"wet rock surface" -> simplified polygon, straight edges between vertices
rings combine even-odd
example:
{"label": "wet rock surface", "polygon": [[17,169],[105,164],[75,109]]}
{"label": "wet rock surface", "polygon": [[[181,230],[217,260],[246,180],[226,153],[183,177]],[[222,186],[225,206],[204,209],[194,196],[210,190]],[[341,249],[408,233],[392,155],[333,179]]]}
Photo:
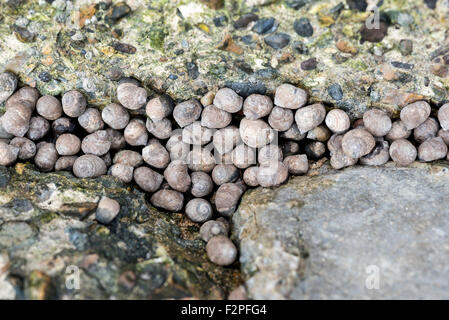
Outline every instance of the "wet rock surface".
{"label": "wet rock surface", "polygon": [[325,165],[306,176],[293,178],[285,185],[275,189],[257,189],[247,192],[243,199],[239,209],[233,217],[235,238],[240,243],[240,260],[249,297],[263,299],[447,299],[449,284],[446,262],[449,257],[448,235],[449,219],[447,210],[449,191],[449,168],[446,162],[431,164],[414,163],[411,168],[399,168],[390,163],[383,167],[353,167],[337,172]]}
{"label": "wet rock surface", "polygon": [[[128,185],[106,176],[94,180],[78,179],[67,173],[40,174],[30,165],[18,164],[12,168],[0,167],[0,299],[145,299],[186,298],[221,299],[240,282],[239,273],[235,268],[220,268],[208,261],[205,249],[205,244],[199,236],[199,225],[192,223],[183,215],[160,212],[148,205],[145,194]],[[99,199],[104,196],[116,200],[121,206],[119,215],[107,227],[95,221],[95,212]],[[79,289],[74,288],[73,275],[79,275]]]}

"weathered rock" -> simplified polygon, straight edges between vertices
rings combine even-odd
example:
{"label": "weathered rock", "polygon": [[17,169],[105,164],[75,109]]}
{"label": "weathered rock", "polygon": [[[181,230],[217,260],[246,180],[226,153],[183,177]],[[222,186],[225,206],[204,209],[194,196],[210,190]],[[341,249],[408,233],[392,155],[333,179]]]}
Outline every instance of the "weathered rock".
{"label": "weathered rock", "polygon": [[[260,188],[247,192],[233,218],[235,236],[240,245],[240,259],[249,297],[259,299],[418,299],[424,298],[443,299],[448,298],[448,270],[444,267],[449,256],[448,234],[445,230],[449,227],[448,211],[449,181],[449,168],[446,163],[428,165],[418,163],[412,168],[400,168],[390,162],[384,167],[354,167],[339,171],[332,170],[326,165],[320,169],[320,174],[292,178],[288,184],[274,190]],[[375,276],[379,275],[379,289],[373,289],[376,285]]]}

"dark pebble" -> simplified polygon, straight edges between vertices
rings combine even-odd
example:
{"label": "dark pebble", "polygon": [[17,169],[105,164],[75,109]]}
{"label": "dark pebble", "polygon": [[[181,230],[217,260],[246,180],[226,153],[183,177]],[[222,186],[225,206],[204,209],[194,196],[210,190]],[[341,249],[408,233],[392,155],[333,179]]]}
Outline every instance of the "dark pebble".
{"label": "dark pebble", "polygon": [[7,186],[8,185],[11,178],[11,174],[8,168],[4,167],[5,166],[0,166],[0,188],[3,188]]}
{"label": "dark pebble", "polygon": [[312,58],[307,60],[306,60],[301,63],[301,69],[307,71],[313,70],[316,69],[318,62],[316,58]]}
{"label": "dark pebble", "polygon": [[122,2],[115,5],[111,8],[106,16],[106,19],[112,21],[110,22],[115,22],[129,14],[131,12],[131,8],[125,3]]}
{"label": "dark pebble", "polygon": [[239,69],[248,74],[252,74],[254,72],[250,65],[243,60],[239,59],[236,59],[234,62],[235,66]]}
{"label": "dark pebble", "polygon": [[445,55],[444,57],[443,55],[443,60],[446,65],[449,65],[449,55]]}
{"label": "dark pebble", "polygon": [[242,42],[248,45],[252,44],[253,42],[253,36],[251,35],[247,35],[245,36],[244,36],[241,38]]}
{"label": "dark pebble", "polygon": [[432,60],[437,57],[443,55],[447,54],[449,51],[449,45],[444,46],[440,47],[434,51],[430,54],[430,59]]}
{"label": "dark pebble", "polygon": [[285,0],[285,4],[289,7],[294,9],[297,10],[299,9],[308,3],[313,2],[310,0]]}
{"label": "dark pebble", "polygon": [[407,39],[403,39],[400,41],[399,48],[399,49],[401,53],[403,56],[407,56],[411,54],[413,51],[413,41]]}
{"label": "dark pebble", "polygon": [[388,25],[385,21],[380,21],[378,30],[377,28],[370,29],[364,24],[361,30],[361,34],[362,42],[368,41],[374,43],[381,42],[388,32]]}
{"label": "dark pebble", "polygon": [[329,94],[334,100],[339,101],[343,98],[343,92],[340,85],[338,84],[334,84],[328,87],[328,92]]}
{"label": "dark pebble", "polygon": [[424,0],[424,2],[430,10],[431,9],[435,9],[436,7],[437,0]]}
{"label": "dark pebble", "polygon": [[310,52],[309,51],[307,47],[304,43],[297,41],[295,41],[292,46],[295,52],[299,54],[302,54],[306,55]]}
{"label": "dark pebble", "polygon": [[240,82],[226,81],[224,86],[233,90],[239,95],[245,98],[252,94],[265,94],[267,90],[266,86],[262,83],[259,82],[255,83],[247,82]]}
{"label": "dark pebble", "polygon": [[296,33],[301,36],[304,37],[309,37],[313,35],[313,28],[311,24],[310,23],[309,19],[305,18],[299,18],[301,19],[296,19],[293,26]]}
{"label": "dark pebble", "polygon": [[170,74],[168,78],[171,80],[175,80],[178,79],[178,76],[174,75],[175,74]]}
{"label": "dark pebble", "polygon": [[266,69],[261,69],[257,71],[256,71],[255,75],[256,73],[257,78],[264,79],[274,79],[278,77],[279,77],[279,71],[273,68],[264,68]]}
{"label": "dark pebble", "polygon": [[184,50],[183,49],[179,49],[175,51],[175,55],[179,55],[178,56],[183,54],[184,52]]}
{"label": "dark pebble", "polygon": [[136,48],[133,46],[129,44],[119,42],[115,42],[110,45],[116,50],[123,53],[133,54],[136,52]]}
{"label": "dark pebble", "polygon": [[366,0],[347,0],[346,2],[351,10],[361,11],[362,12],[366,11],[368,5]]}
{"label": "dark pebble", "polygon": [[331,13],[336,15],[337,16],[339,15],[344,8],[344,5],[341,1],[340,3],[336,5],[328,11]]}
{"label": "dark pebble", "polygon": [[113,67],[106,71],[105,75],[108,79],[113,81],[117,81],[124,77],[124,74],[121,68],[117,67]]}
{"label": "dark pebble", "polygon": [[424,79],[424,84],[427,88],[429,86],[430,82],[430,81],[429,77],[425,76]]}
{"label": "dark pebble", "polygon": [[414,66],[413,64],[409,64],[396,61],[392,61],[391,64],[393,66],[397,68],[409,70],[411,70],[415,67]]}
{"label": "dark pebble", "polygon": [[228,20],[226,16],[221,16],[219,17],[215,17],[213,20],[214,25],[217,27],[221,27],[225,25],[226,23],[227,25]]}
{"label": "dark pebble", "polygon": [[265,34],[270,32],[274,32],[277,28],[276,20],[273,18],[262,18],[256,22],[252,29],[255,32],[259,34]]}
{"label": "dark pebble", "polygon": [[255,14],[253,13],[249,13],[242,16],[236,21],[234,23],[234,27],[237,29],[244,28],[251,22],[256,21],[260,18]]}
{"label": "dark pebble", "polygon": [[44,71],[39,74],[39,79],[44,82],[49,82],[52,78],[52,77],[49,72]]}
{"label": "dark pebble", "polygon": [[289,35],[284,33],[278,33],[265,37],[264,39],[265,43],[271,47],[275,49],[281,49],[285,47],[289,44],[290,40],[291,39]]}
{"label": "dark pebble", "polygon": [[199,75],[199,73],[198,66],[193,62],[188,62],[186,65],[187,70],[188,74],[188,76],[192,79],[197,79]]}
{"label": "dark pebble", "polygon": [[18,39],[23,42],[33,42],[35,39],[36,35],[30,32],[27,28],[16,26],[13,27],[13,28],[15,32]]}

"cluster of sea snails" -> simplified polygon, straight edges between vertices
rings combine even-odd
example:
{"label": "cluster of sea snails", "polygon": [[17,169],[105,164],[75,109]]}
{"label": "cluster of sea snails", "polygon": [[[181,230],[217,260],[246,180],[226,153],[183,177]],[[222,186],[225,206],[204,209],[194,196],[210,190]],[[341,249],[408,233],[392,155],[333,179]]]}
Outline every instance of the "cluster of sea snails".
{"label": "cluster of sea snails", "polygon": [[[0,165],[11,166],[18,160],[33,160],[36,167],[43,171],[71,170],[76,177],[91,178],[109,174],[124,182],[135,182],[141,189],[150,194],[150,202],[156,207],[175,212],[183,211],[194,222],[201,224],[200,235],[207,244],[207,254],[212,262],[225,266],[232,264],[237,256],[237,249],[228,237],[230,226],[228,219],[233,215],[244,192],[249,187],[269,187],[281,185],[292,175],[307,174],[310,159],[317,160],[329,155],[332,168],[339,169],[359,163],[366,165],[382,165],[390,159],[400,165],[408,165],[418,158],[424,162],[445,158],[448,152],[449,132],[449,103],[438,110],[438,121],[430,116],[432,107],[425,101],[413,102],[402,109],[399,120],[393,121],[384,110],[370,109],[359,119],[352,123],[347,113],[340,109],[331,109],[320,103],[307,105],[308,97],[306,91],[290,84],[282,84],[276,89],[274,101],[267,95],[251,94],[245,100],[229,87],[208,93],[199,100],[193,99],[176,104],[165,94],[148,100],[147,92],[136,79],[124,78],[118,84],[116,101],[99,110],[89,106],[82,93],[74,90],[64,93],[60,99],[53,96],[41,96],[35,88],[25,86],[17,90],[17,79],[13,74],[6,72],[0,75],[0,103],[5,102],[6,111],[0,119]],[[98,205],[96,218],[100,223],[109,224],[119,213],[120,207],[115,200],[103,197]]]}

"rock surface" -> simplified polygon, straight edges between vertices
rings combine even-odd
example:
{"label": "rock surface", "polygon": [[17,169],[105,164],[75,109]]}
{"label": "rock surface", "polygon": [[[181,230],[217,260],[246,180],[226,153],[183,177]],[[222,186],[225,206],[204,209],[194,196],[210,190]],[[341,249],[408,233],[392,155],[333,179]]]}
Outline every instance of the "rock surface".
{"label": "rock surface", "polygon": [[240,259],[249,297],[260,299],[449,299],[449,270],[446,265],[449,258],[449,167],[446,161],[432,165],[415,163],[412,168],[399,168],[390,163],[383,167],[354,167],[336,172],[325,166],[306,176],[293,178],[285,185],[276,189],[256,189],[247,193],[234,217],[234,235],[240,243]]}
{"label": "rock surface", "polygon": [[[218,299],[226,297],[228,291],[238,286],[240,279],[238,270],[231,268],[220,268],[208,261],[204,243],[199,237],[199,225],[189,222],[185,216],[180,214],[166,214],[158,211],[147,204],[144,193],[109,176],[105,176],[94,180],[77,179],[68,173],[39,174],[30,165],[18,164],[13,168],[0,167],[0,299],[166,299],[198,298],[205,299]],[[103,195],[119,201],[121,208],[118,216],[109,226],[102,226],[95,221],[95,211],[98,201]],[[75,286],[74,275],[79,275],[79,290]]]}

